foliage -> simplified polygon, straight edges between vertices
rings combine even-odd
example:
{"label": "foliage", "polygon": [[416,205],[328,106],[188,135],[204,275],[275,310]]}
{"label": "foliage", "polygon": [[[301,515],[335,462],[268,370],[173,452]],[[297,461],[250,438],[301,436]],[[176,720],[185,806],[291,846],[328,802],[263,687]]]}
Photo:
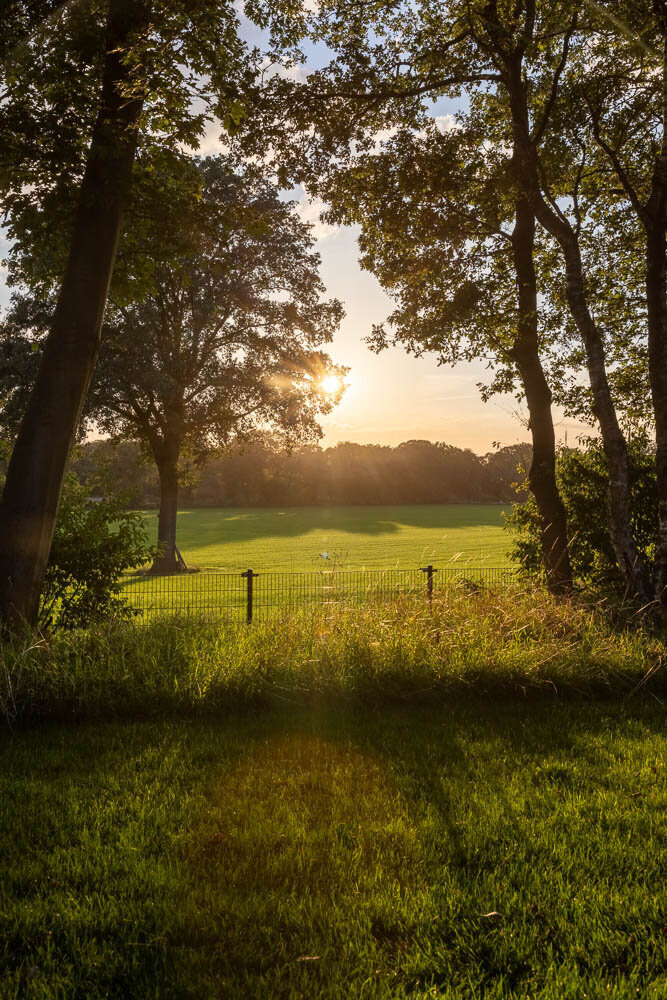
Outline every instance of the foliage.
{"label": "foliage", "polygon": [[[0,201],[4,208],[10,238],[17,241],[10,249],[10,281],[23,282],[45,294],[58,284],[68,249],[78,190],[101,97],[100,86],[105,54],[107,3],[62,3],[55,0],[11,0],[3,14],[3,36],[0,42],[0,76],[3,98],[0,108],[0,131],[6,138],[0,154]],[[166,153],[197,147],[207,130],[232,133],[245,114],[249,95],[253,93],[262,58],[260,51],[240,38],[237,6],[230,0],[199,0],[195,3],[171,0],[165,3],[141,0],[134,18],[137,26],[121,56],[129,72],[128,97],[140,95],[143,103],[135,178],[139,186]],[[284,15],[294,4],[277,2],[261,15],[262,26],[272,29],[275,42],[273,56],[276,61],[293,45]]]}
{"label": "foliage", "polygon": [[[360,224],[362,260],[394,298],[398,307],[373,337],[377,347],[394,337],[411,352],[435,351],[445,363],[482,355],[495,371],[484,391],[513,390],[516,372],[509,348],[516,330],[516,280],[508,261],[514,204],[520,187],[511,96],[512,79],[526,79],[527,124],[541,174],[544,198],[561,213],[578,240],[586,278],[586,295],[607,336],[608,365],[618,408],[647,417],[646,305],[641,251],[642,235],[609,158],[596,141],[590,115],[601,116],[611,145],[642,192],[648,190],[661,133],[661,27],[658,7],[635,2],[589,4],[574,0],[517,4],[426,0],[357,7],[322,0],[308,27],[313,39],[326,43],[333,57],[304,78],[278,74],[264,81],[256,113],[272,131],[272,142],[259,149],[260,130],[243,127],[237,141],[302,182],[326,201],[328,219]],[[552,390],[571,412],[592,421],[590,390],[582,390],[580,374],[587,362],[566,303],[564,265],[551,237],[539,230],[536,261],[540,286],[540,349],[545,366],[553,366]],[[453,114],[437,114],[444,101]]]}
{"label": "foliage", "polygon": [[[338,301],[323,301],[324,288],[318,274],[319,260],[309,228],[299,220],[294,204],[281,200],[278,189],[252,166],[238,167],[231,158],[220,155],[203,160],[193,169],[199,180],[197,197],[184,198],[180,208],[163,191],[156,198],[154,225],[160,232],[143,247],[142,256],[157,262],[149,294],[113,302],[108,316],[91,405],[100,427],[114,435],[141,438],[158,462],[175,437],[194,463],[232,435],[252,436],[258,426],[275,425],[293,442],[318,435],[316,413],[329,410],[334,398],[321,390],[321,376],[340,371],[319,348],[330,339],[343,314]],[[179,233],[181,247],[168,264],[162,264],[172,228]]]}
{"label": "foliage", "polygon": [[[181,506],[252,507],[369,504],[430,504],[501,501],[511,502],[517,498],[517,485],[523,481],[532,455],[529,444],[510,445],[482,455],[441,442],[407,441],[394,447],[343,442],[329,448],[307,444],[287,450],[279,436],[260,432],[252,442],[211,454],[197,473],[196,480],[180,489]],[[94,440],[80,445],[71,466],[81,481],[95,489],[103,478],[111,476],[122,490],[131,490],[138,506],[155,507],[160,495],[154,467],[142,459],[142,449],[137,441]]]}
{"label": "foliage", "polygon": [[112,441],[108,439],[98,438],[83,442],[75,448],[70,459],[69,470],[75,473],[79,481],[97,495],[104,493],[108,483],[114,483],[114,491],[130,498],[130,503],[135,507],[155,506],[159,498],[159,483],[155,467],[137,441]]}
{"label": "foliage", "polygon": [[[234,439],[251,439],[262,428],[272,427],[290,445],[316,439],[321,434],[317,415],[328,412],[344,390],[325,392],[323,377],[345,374],[320,348],[330,340],[344,313],[338,300],[325,301],[312,234],[295,209],[257,169],[221,155],[198,162],[185,157],[161,155],[158,165],[133,187],[139,219],[130,211],[130,224],[122,242],[95,375],[88,398],[86,419],[116,438],[138,438],[158,467],[162,493],[161,570],[175,568],[175,517],[178,491],[212,450]],[[0,331],[0,418],[9,434],[19,420],[50,324],[50,308],[38,294],[16,295]]]}
{"label": "foliage", "polygon": [[40,609],[40,624],[77,628],[111,617],[130,618],[134,612],[122,597],[120,577],[123,572],[147,562],[154,552],[148,544],[142,516],[126,509],[126,497],[115,494],[93,499],[88,489],[70,475],[66,480],[44,584]]}
{"label": "foliage", "polygon": [[220,711],[284,700],[308,706],[326,698],[379,706],[406,701],[447,702],[453,698],[525,698],[528,693],[551,697],[568,692],[598,696],[626,695],[639,685],[661,693],[667,683],[663,641],[640,629],[618,629],[595,604],[559,603],[541,588],[518,590],[448,588],[431,603],[408,596],[402,600],[296,611],[245,625],[167,614],[143,625],[113,622],[74,632],[58,631],[45,640],[21,639],[0,648],[0,713],[14,719],[73,717],[88,719],[170,713]]}
{"label": "foliage", "polygon": [[52,316],[53,304],[50,299],[14,294],[11,300],[11,306],[0,315],[0,425],[6,448],[15,437],[36,377],[41,356],[43,337]]}
{"label": "foliage", "polygon": [[[582,442],[583,448],[561,449],[558,454],[557,473],[560,491],[565,505],[570,535],[570,557],[574,575],[582,583],[595,589],[623,595],[624,587],[608,530],[607,503],[608,470],[603,448],[597,439],[590,438]],[[657,491],[655,470],[654,447],[645,434],[636,434],[629,439],[632,499],[631,510],[633,530],[642,557],[649,566],[654,556],[657,531]],[[534,501],[530,498],[516,507],[506,520],[507,527],[516,533],[512,555],[530,575],[541,575],[540,528]]]}
{"label": "foliage", "polygon": [[[300,221],[294,203],[282,201],[276,188],[251,166],[239,167],[230,157],[216,156],[200,162],[162,154],[159,164],[134,183],[134,203],[121,245],[101,351],[85,417],[116,437],[138,437],[155,459],[165,451],[167,439],[176,435],[183,447],[183,472],[232,436],[251,437],[258,426],[274,425],[293,443],[318,437],[317,412],[328,412],[338,396],[321,390],[322,376],[345,372],[319,349],[330,339],[344,312],[338,300],[322,301],[324,288],[318,274],[319,260],[308,226]],[[19,293],[0,324],[0,415],[6,435],[17,428],[35,375],[52,314],[53,301],[38,294]]]}
{"label": "foliage", "polygon": [[[97,366],[88,399],[86,417],[115,438],[137,437],[158,466],[161,489],[160,556],[155,568],[167,573],[177,567],[175,544],[177,492],[211,451],[233,439],[251,439],[261,428],[274,427],[290,445],[319,437],[318,413],[327,413],[343,392],[325,392],[323,377],[345,374],[321,348],[330,340],[344,313],[338,300],[325,300],[312,233],[299,218],[294,203],[283,201],[277,188],[259,170],[222,155],[198,162],[183,156],[163,154],[133,190],[136,213],[130,212],[105,323]],[[36,373],[38,357],[50,325],[50,310],[38,293],[15,296],[8,316],[0,328],[0,397],[6,397],[0,418],[11,433]]]}

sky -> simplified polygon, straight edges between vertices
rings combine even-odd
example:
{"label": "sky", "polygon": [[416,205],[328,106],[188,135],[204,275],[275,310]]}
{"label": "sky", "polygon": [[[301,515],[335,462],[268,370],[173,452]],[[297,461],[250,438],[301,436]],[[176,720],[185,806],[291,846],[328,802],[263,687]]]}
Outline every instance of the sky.
{"label": "sky", "polygon": [[[333,360],[350,368],[342,401],[329,415],[322,417],[323,447],[342,441],[394,445],[410,439],[428,439],[484,453],[494,447],[529,440],[526,408],[512,396],[496,396],[484,404],[477,386],[487,375],[484,363],[459,364],[452,368],[437,365],[434,355],[415,359],[399,347],[391,347],[376,356],[363,343],[375,323],[381,323],[392,309],[392,303],[373,275],[359,268],[356,231],[351,227],[333,227],[320,221],[320,205],[311,203],[301,191],[298,206],[303,217],[312,224],[322,262],[321,273],[328,294],[343,302],[346,315],[329,349]],[[555,412],[557,440],[563,441],[567,432],[572,444],[583,426]],[[219,148],[219,131],[213,123],[202,141],[201,151],[209,155]],[[456,103],[442,100],[432,107],[434,116],[451,116],[456,110]],[[242,33],[249,43],[262,44],[262,35],[243,18]],[[327,54],[313,47],[307,53],[307,65],[315,67],[323,62]],[[4,270],[0,269],[0,309],[9,302]],[[0,239],[0,259],[5,255],[7,247]]]}
{"label": "sky", "polygon": [[[375,323],[381,322],[392,309],[392,302],[373,275],[359,268],[356,232],[349,228],[334,229],[316,224],[323,279],[329,295],[340,298],[346,308],[346,316],[329,350],[334,360],[349,366],[348,388],[341,402],[332,413],[322,419],[324,445],[332,445],[341,440],[392,445],[415,438],[441,441],[481,453],[492,450],[495,443],[506,445],[530,439],[526,408],[512,396],[496,396],[486,403],[482,402],[477,384],[488,377],[484,362],[439,367],[433,355],[415,359],[399,347],[390,347],[379,355],[372,353],[363,342]],[[557,437],[562,441],[567,428],[571,442],[582,427],[557,413]]]}
{"label": "sky", "polygon": [[[302,195],[300,199],[300,212],[313,226],[322,263],[321,272],[329,296],[340,298],[347,314],[328,349],[334,361],[350,367],[346,391],[341,403],[320,421],[324,434],[321,444],[326,447],[344,441],[394,445],[413,438],[440,441],[480,453],[491,451],[495,443],[506,445],[530,439],[525,406],[511,396],[497,396],[483,404],[477,385],[486,375],[484,363],[459,364],[454,367],[438,366],[433,356],[411,357],[402,348],[391,347],[377,356],[363,343],[374,323],[382,322],[392,309],[392,302],[374,276],[359,267],[356,231],[349,227],[335,227],[319,222],[320,206],[311,203]],[[571,444],[583,427],[555,412],[557,438],[562,442],[567,429]],[[8,292],[4,284],[5,271],[0,271],[0,307],[8,303]],[[206,152],[213,152],[217,141],[211,136],[206,144]],[[7,245],[0,243],[0,258],[6,253]]]}

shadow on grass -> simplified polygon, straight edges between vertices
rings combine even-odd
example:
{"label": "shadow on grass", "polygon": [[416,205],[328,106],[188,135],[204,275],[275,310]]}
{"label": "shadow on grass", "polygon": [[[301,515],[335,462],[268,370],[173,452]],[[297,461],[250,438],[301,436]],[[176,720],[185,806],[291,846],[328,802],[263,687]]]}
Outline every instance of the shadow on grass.
{"label": "shadow on grass", "polygon": [[[2,961],[6,996],[167,997],[425,997],[434,986],[438,997],[508,996],[520,987],[532,996],[572,996],[635,963],[638,987],[647,998],[660,958],[651,938],[650,898],[639,890],[661,859],[652,856],[647,803],[665,720],[656,703],[636,701],[623,704],[458,705],[449,709],[288,710],[214,721],[54,726],[3,737],[0,752],[3,805],[0,844],[7,866]],[[628,841],[627,823],[638,836]]]}
{"label": "shadow on grass", "polygon": [[[434,504],[430,505],[410,505],[271,508],[201,508],[181,510],[178,515],[178,530],[181,547],[194,546],[200,549],[225,543],[243,544],[270,537],[281,538],[299,537],[314,531],[337,531],[354,534],[383,535],[396,533],[403,526],[421,529],[452,530],[488,527],[502,527],[502,504]],[[146,511],[145,519],[153,521],[157,514]]]}

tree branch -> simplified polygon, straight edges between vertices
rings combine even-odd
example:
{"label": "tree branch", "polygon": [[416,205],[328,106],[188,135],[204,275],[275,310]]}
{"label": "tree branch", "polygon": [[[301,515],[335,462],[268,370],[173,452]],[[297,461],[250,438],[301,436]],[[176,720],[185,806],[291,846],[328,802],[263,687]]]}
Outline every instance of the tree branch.
{"label": "tree branch", "polygon": [[341,99],[364,101],[379,101],[389,98],[407,98],[420,96],[445,87],[468,83],[485,82],[501,82],[500,74],[485,72],[476,74],[446,77],[429,81],[413,88],[394,88],[386,87],[373,91],[310,91],[309,95],[319,99]]}
{"label": "tree branch", "polygon": [[609,143],[603,138],[599,125],[599,118],[594,109],[585,87],[581,87],[581,92],[589,112],[593,135],[597,144],[605,153],[610,161],[619,180],[631,204],[641,221],[646,224],[648,220],[645,208],[640,199],[617,153]]}
{"label": "tree branch", "polygon": [[536,129],[533,141],[537,147],[543,135],[547,125],[556,100],[560,79],[564,70],[567,60],[571,38],[577,26],[578,20],[578,13],[576,10],[564,37],[561,58],[554,73],[550,94],[539,125]]}

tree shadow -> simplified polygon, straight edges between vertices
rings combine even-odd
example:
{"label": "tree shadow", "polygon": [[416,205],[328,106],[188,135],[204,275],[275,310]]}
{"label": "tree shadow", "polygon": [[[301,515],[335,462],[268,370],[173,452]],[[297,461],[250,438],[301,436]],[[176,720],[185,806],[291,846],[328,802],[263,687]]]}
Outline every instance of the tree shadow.
{"label": "tree shadow", "polygon": [[[636,734],[664,734],[664,713],[647,703],[544,702],[537,704],[452,703],[449,707],[337,708],[289,709],[208,720],[46,727],[1,738],[0,759],[4,779],[16,787],[0,826],[7,864],[16,868],[4,886],[7,899],[16,894],[55,921],[56,936],[46,939],[35,931],[33,918],[20,918],[12,931],[12,969],[68,970],[93,982],[89,996],[209,996],[211,981],[220,982],[221,996],[274,995],[326,995],[328,977],[339,976],[354,996],[364,969],[384,968],[388,955],[399,957],[413,946],[412,935],[432,934],[442,899],[428,887],[433,871],[472,870],[468,831],[461,821],[461,801],[475,799],[466,821],[481,827],[487,819],[479,782],[492,789],[501,824],[514,825],[516,804],[495,778],[514,768],[558,785],[564,761],[604,753],[604,737],[630,726]],[[433,976],[435,966],[421,959],[421,977]],[[94,952],[103,957],[92,972],[86,956]],[[76,907],[76,920],[54,916]]]}
{"label": "tree shadow", "polygon": [[[395,533],[402,526],[439,530],[452,530],[486,527],[503,527],[502,506],[495,504],[357,506],[282,508],[201,508],[181,510],[178,515],[179,536],[187,538],[189,529],[196,535],[198,545],[206,545],[206,535],[215,533],[214,541],[219,542],[222,536],[225,541],[253,541],[266,537],[293,537],[320,530],[342,531],[354,534],[382,534]],[[156,514],[146,512],[145,517],[152,520]],[[190,529],[188,522],[197,521],[196,526]]]}
{"label": "tree shadow", "polygon": [[[320,507],[255,509],[209,508],[182,510],[178,516],[178,543],[188,562],[215,567],[249,560],[244,552],[245,546],[253,546],[252,558],[258,569],[273,565],[285,565],[295,558],[300,563],[309,558],[318,563],[322,552],[326,552],[326,563],[333,561],[340,565],[376,564],[381,556],[385,566],[404,561],[407,555],[416,565],[425,549],[434,553],[445,548],[441,561],[449,563],[454,555],[462,562],[483,562],[490,531],[493,535],[493,551],[498,548],[499,532],[503,525],[502,510],[498,505],[463,505]],[[154,531],[154,515],[148,515],[150,531]]]}

